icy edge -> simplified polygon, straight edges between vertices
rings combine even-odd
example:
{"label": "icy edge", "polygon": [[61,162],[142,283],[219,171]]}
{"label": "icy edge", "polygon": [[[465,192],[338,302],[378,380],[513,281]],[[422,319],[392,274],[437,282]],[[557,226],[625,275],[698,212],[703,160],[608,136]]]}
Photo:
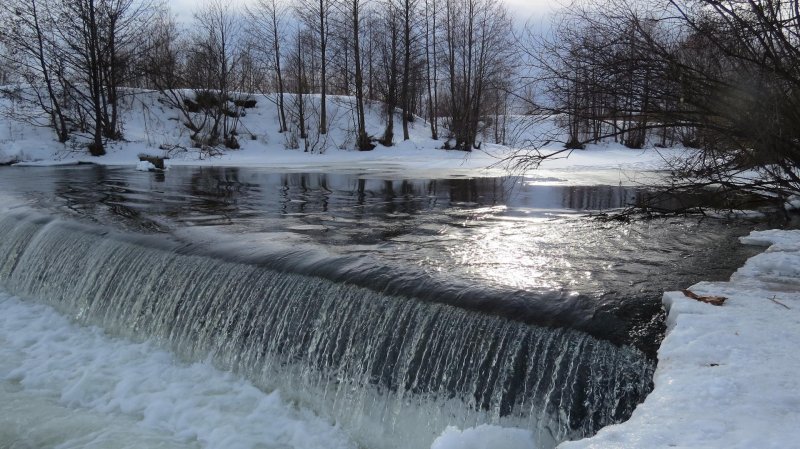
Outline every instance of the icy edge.
{"label": "icy edge", "polygon": [[742,243],[769,247],[765,252],[751,258],[734,274],[729,282],[702,282],[691,287],[691,291],[699,295],[725,296],[729,299],[721,308],[690,299],[681,292],[665,292],[663,301],[668,310],[668,330],[658,354],[659,363],[654,379],[655,389],[636,410],[628,422],[603,428],[595,437],[561,444],[559,449],[596,448],[777,448],[794,447],[800,436],[800,375],[800,355],[800,230],[786,231],[773,230],[752,233],[741,239]]}

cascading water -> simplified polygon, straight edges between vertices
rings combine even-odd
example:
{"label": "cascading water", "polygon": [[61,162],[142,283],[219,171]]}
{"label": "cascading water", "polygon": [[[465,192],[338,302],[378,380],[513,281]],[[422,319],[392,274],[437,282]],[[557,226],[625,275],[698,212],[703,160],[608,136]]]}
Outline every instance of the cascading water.
{"label": "cascading water", "polygon": [[616,346],[574,330],[544,328],[448,305],[396,295],[305,274],[287,273],[261,266],[161,249],[110,233],[60,221],[37,218],[19,213],[0,215],[0,282],[14,294],[44,299],[64,313],[122,336],[159,341],[189,360],[210,358],[219,366],[239,373],[265,389],[280,388],[288,397],[314,409],[345,427],[366,448],[424,448],[450,424],[463,427],[489,423],[533,429],[539,447],[551,447],[561,441],[590,435],[603,426],[626,419],[649,390],[654,364],[635,349]]}

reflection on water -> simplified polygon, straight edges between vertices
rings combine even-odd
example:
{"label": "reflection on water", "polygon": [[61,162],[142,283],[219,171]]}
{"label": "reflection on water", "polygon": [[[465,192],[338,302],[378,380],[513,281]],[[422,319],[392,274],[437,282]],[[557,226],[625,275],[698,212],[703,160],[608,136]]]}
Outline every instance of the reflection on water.
{"label": "reflection on water", "polygon": [[[174,168],[169,172],[143,173],[99,166],[73,168],[35,168],[6,170],[4,188],[33,196],[40,195],[39,200],[45,204],[62,206],[93,220],[114,222],[149,230],[153,224],[141,222],[156,215],[199,224],[224,225],[250,218],[296,218],[301,215],[331,214],[331,219],[399,218],[399,214],[413,215],[451,208],[468,210],[484,207],[500,206],[517,209],[528,217],[549,217],[555,214],[608,210],[639,204],[654,196],[645,189],[623,186],[556,186],[529,184],[520,178],[473,178],[430,180],[384,180],[345,175],[294,173],[273,173],[229,167]],[[660,203],[666,208],[681,207],[681,202],[673,197]]]}
{"label": "reflection on water", "polygon": [[[264,263],[323,267],[327,276],[401,294],[454,303],[541,324],[573,326],[618,343],[632,343],[652,353],[660,335],[660,292],[683,287],[702,279],[724,278],[749,255],[734,239],[747,231],[740,224],[675,218],[639,223],[602,223],[582,217],[585,213],[625,207],[653,197],[654,193],[640,188],[617,186],[568,186],[537,185],[520,178],[485,178],[425,180],[403,179],[372,179],[368,175],[277,173],[255,169],[223,168],[174,168],[166,173],[136,172],[129,168],[89,167],[5,169],[0,177],[0,188],[41,207],[79,218],[138,232],[166,234],[197,247],[213,247],[221,242],[238,242],[237,251],[257,255],[263,250]],[[311,264],[308,251],[295,251],[295,260],[275,257],[276,248],[315,248],[327,254],[326,262]],[[685,205],[683,198],[671,198],[662,202],[664,208]]]}

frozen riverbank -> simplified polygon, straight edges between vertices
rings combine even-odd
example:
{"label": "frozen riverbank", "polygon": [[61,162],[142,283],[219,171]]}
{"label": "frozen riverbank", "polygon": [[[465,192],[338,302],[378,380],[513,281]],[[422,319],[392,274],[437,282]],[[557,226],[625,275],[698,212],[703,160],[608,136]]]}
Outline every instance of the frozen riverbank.
{"label": "frozen riverbank", "polygon": [[797,352],[800,342],[800,230],[755,232],[741,240],[746,244],[770,246],[765,252],[752,258],[726,282],[697,284],[689,289],[700,295],[726,296],[728,300],[721,308],[690,299],[680,292],[665,293],[664,302],[668,309],[668,333],[659,351],[659,363],[655,376],[655,389],[627,422],[602,429],[595,437],[560,445],[561,449],[602,448],[781,448],[794,447],[800,439],[800,376],[800,357]]}
{"label": "frozen riverbank", "polygon": [[[354,172],[376,176],[431,178],[470,176],[505,176],[519,161],[520,149],[554,126],[555,120],[532,120],[502,145],[491,144],[486,136],[480,150],[469,152],[444,150],[445,141],[430,139],[430,126],[421,119],[410,124],[410,140],[404,141],[397,139],[391,147],[379,145],[372,151],[355,151],[349,127],[352,123],[350,97],[336,97],[331,100],[331,127],[327,136],[305,148],[292,140],[291,133],[279,133],[278,113],[273,101],[268,96],[254,95],[258,105],[241,118],[240,150],[220,148],[201,150],[192,146],[178,111],[161,104],[157,93],[142,91],[127,97],[124,114],[124,141],[108,142],[105,156],[93,157],[79,143],[58,144],[51,129],[0,117],[0,164],[39,165],[69,165],[81,163],[120,166],[137,166],[140,154],[169,157],[167,165],[254,167],[285,171],[338,172]],[[646,182],[656,171],[668,169],[668,161],[686,152],[681,148],[632,150],[619,144],[589,145],[587,149],[572,152],[569,158],[549,159],[538,171],[529,173],[537,183],[632,185]],[[382,135],[385,124],[381,107],[367,109],[367,127],[370,135]],[[21,107],[0,97],[0,112]],[[546,153],[562,149],[561,144],[552,143],[541,150]]]}

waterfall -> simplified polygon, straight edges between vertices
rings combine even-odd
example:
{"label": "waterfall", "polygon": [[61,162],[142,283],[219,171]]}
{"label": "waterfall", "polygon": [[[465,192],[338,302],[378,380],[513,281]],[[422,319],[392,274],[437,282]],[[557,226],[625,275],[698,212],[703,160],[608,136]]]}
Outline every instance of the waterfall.
{"label": "waterfall", "polygon": [[137,340],[149,339],[170,348],[186,360],[210,360],[218,366],[240,374],[264,389],[280,389],[286,397],[344,426],[364,448],[423,448],[449,425],[464,427],[487,423],[532,429],[540,447],[552,447],[560,441],[591,435],[603,426],[626,419],[650,389],[654,364],[637,350],[616,345],[567,328],[545,328],[433,301],[425,301],[315,276],[311,273],[287,273],[255,264],[227,261],[217,257],[190,255],[107,231],[18,212],[0,214],[0,284],[18,296],[41,299],[82,323],[100,326],[113,334]]}

